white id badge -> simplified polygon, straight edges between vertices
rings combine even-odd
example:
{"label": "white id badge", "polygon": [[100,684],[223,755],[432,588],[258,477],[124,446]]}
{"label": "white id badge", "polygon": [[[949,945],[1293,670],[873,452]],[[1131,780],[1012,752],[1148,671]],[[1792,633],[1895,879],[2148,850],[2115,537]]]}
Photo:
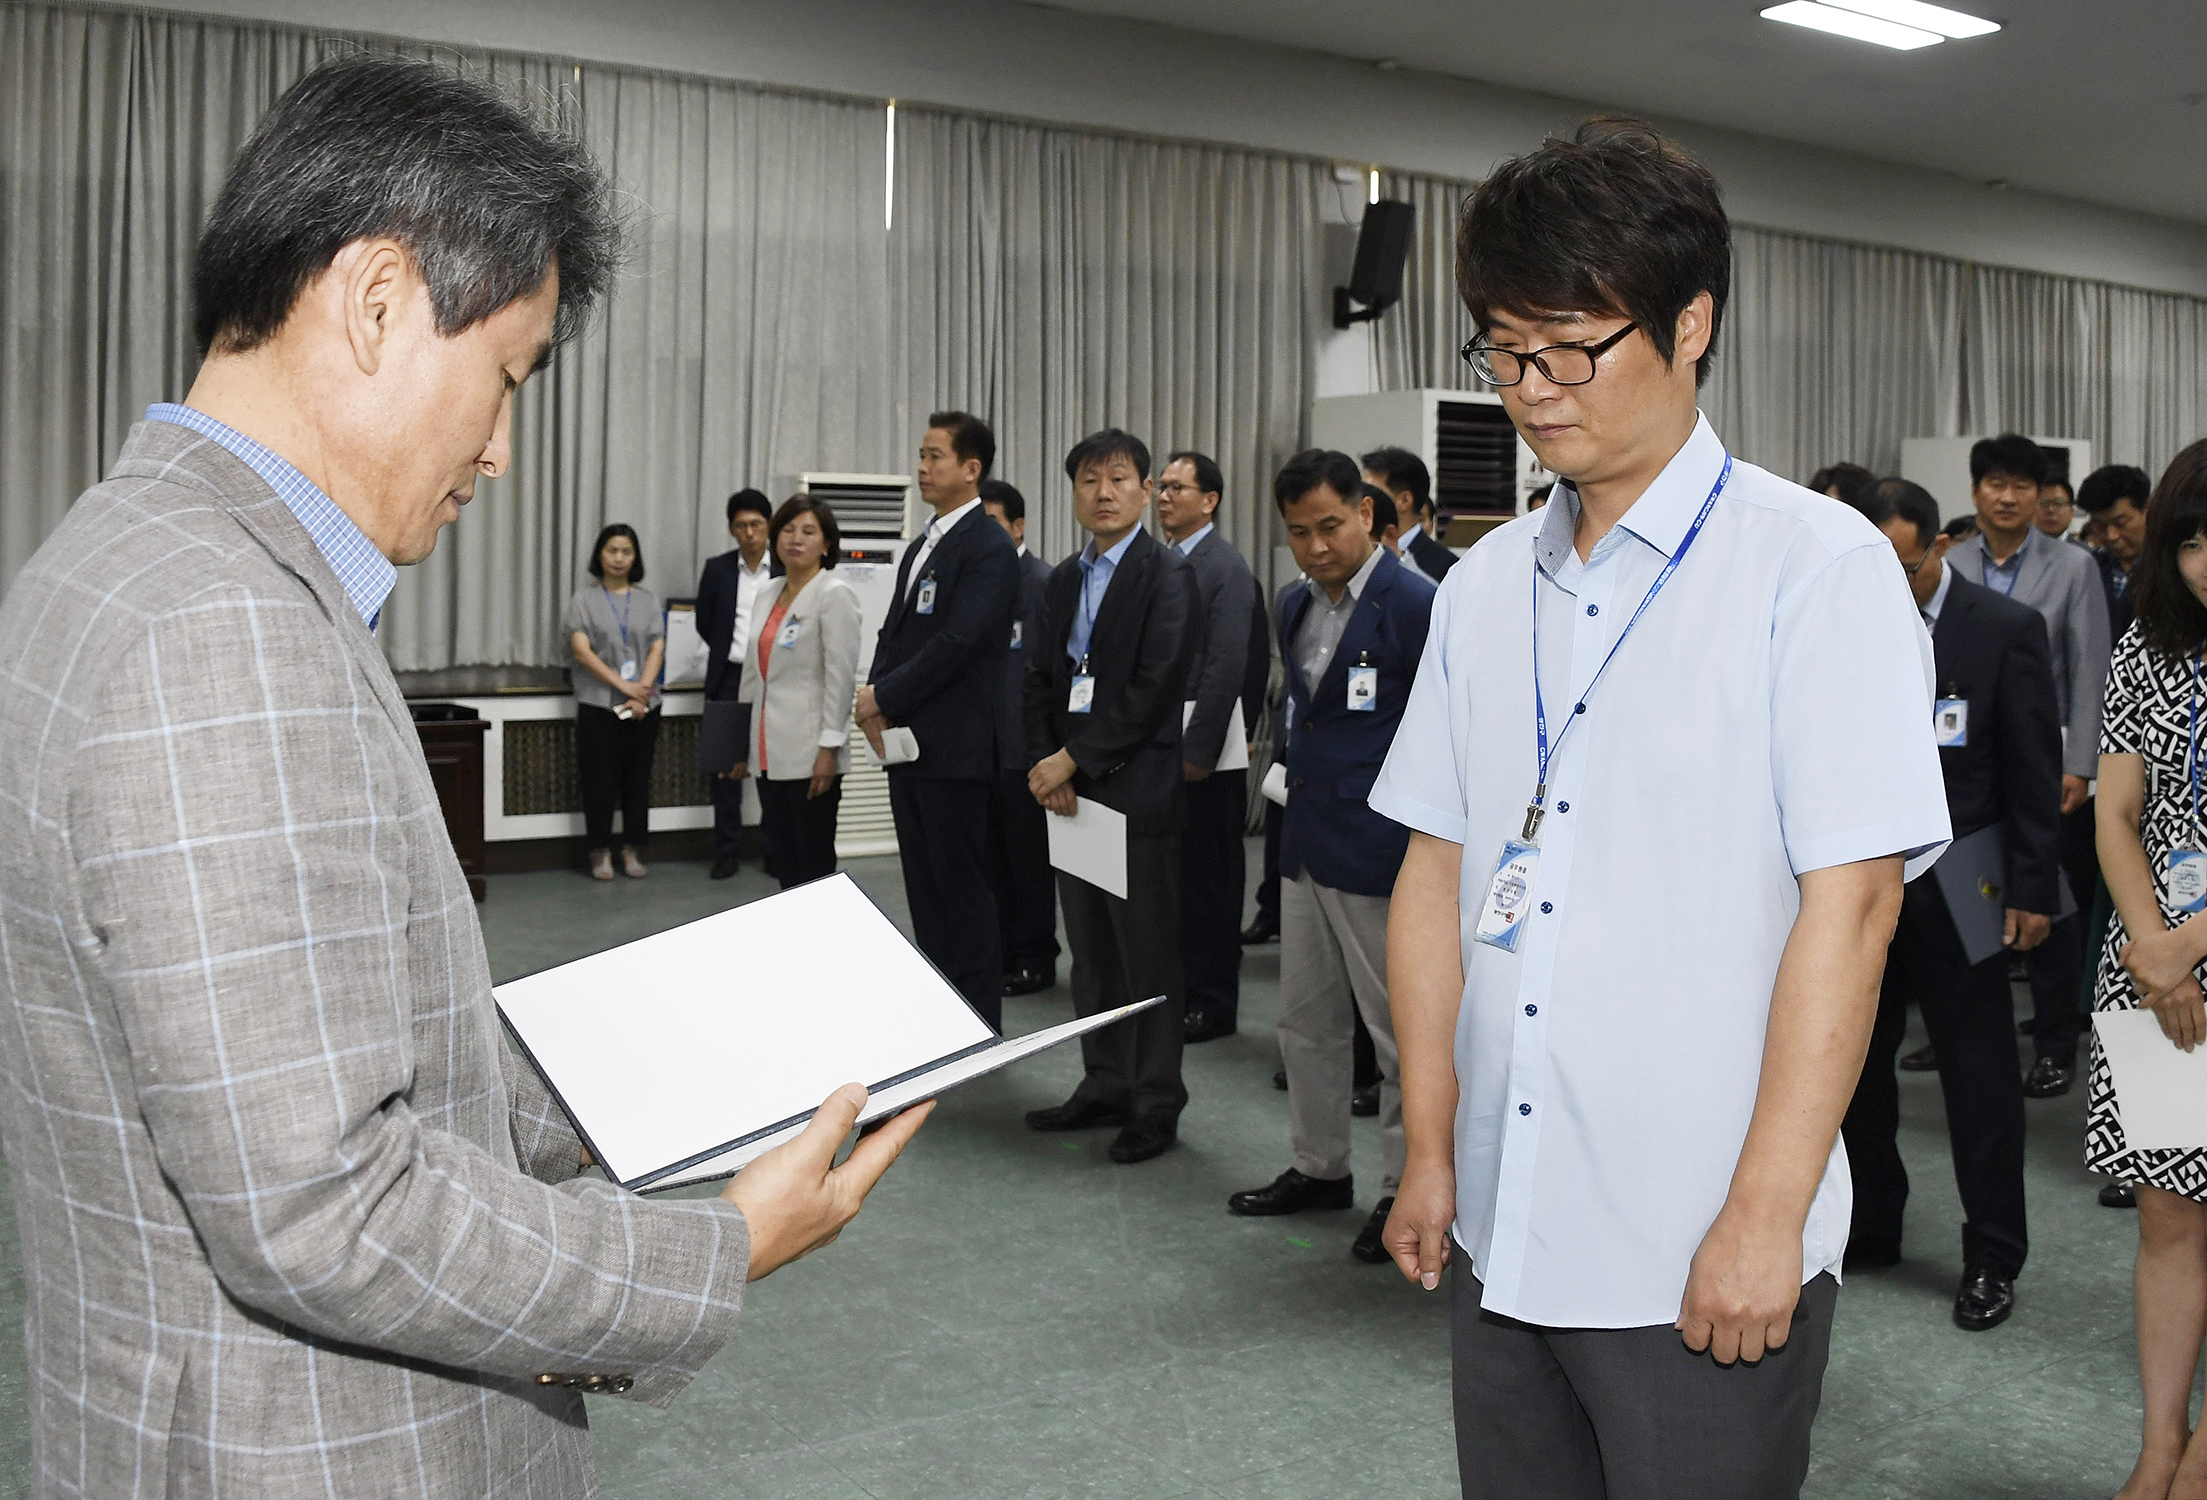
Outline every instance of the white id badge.
{"label": "white id badge", "polygon": [[2169,904],[2186,913],[2197,913],[2207,909],[2207,852],[2178,848],[2168,853],[2167,894]]}
{"label": "white id badge", "polygon": [[1019,619],[1014,619],[1012,626],[1009,649],[1016,650],[1022,649],[1023,643],[1023,621]]}
{"label": "white id badge", "polygon": [[1514,953],[1530,907],[1540,853],[1538,846],[1513,839],[1504,843],[1474,934],[1478,941]]}
{"label": "white id badge", "polygon": [[931,615],[934,611],[937,589],[936,580],[931,576],[922,581],[916,595],[915,608],[917,613],[924,616]]}
{"label": "white id badge", "polygon": [[623,680],[633,681],[637,679],[638,664],[634,658],[628,658],[623,660],[620,666],[620,675]]}
{"label": "white id badge", "polygon": [[1951,698],[1937,700],[1934,711],[1935,743],[1941,748],[1959,748],[1967,745],[1968,703],[1966,699]]}
{"label": "white id badge", "polygon": [[1346,706],[1349,711],[1375,712],[1378,681],[1378,672],[1376,668],[1364,666],[1350,668],[1347,678]]}
{"label": "white id badge", "polygon": [[801,633],[802,620],[791,620],[784,623],[776,639],[776,648],[787,648],[795,645]]}
{"label": "white id badge", "polygon": [[1095,689],[1095,679],[1091,674],[1075,675],[1071,680],[1068,704],[1068,712],[1084,714],[1090,713]]}

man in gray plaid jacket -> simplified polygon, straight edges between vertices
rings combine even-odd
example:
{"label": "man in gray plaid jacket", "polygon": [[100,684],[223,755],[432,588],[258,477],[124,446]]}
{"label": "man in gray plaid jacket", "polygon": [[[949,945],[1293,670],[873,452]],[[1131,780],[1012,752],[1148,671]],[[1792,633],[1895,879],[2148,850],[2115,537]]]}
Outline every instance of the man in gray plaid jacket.
{"label": "man in gray plaid jacket", "polygon": [[834,1237],[919,1123],[907,1114],[832,1164],[864,1090],[839,1090],[804,1137],[747,1169],[718,1201],[645,1201],[580,1173],[583,1149],[570,1123],[498,1031],[482,938],[405,705],[371,634],[396,570],[427,555],[476,484],[506,467],[511,393],[585,317],[619,254],[602,178],[578,145],[537,129],[489,89],[424,65],[362,55],[319,68],[287,93],[246,144],[208,222],[195,268],[196,330],[208,357],[184,405],[154,407],[0,604],[0,1121],[24,1249],[35,1496],[581,1496],[593,1492],[584,1392],[669,1403],[732,1333],[746,1283]]}

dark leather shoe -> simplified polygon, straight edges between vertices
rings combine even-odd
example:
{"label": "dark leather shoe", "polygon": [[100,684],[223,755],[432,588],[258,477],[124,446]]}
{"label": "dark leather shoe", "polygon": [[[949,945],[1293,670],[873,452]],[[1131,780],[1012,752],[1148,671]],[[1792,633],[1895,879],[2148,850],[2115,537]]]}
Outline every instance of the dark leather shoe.
{"label": "dark leather shoe", "polygon": [[1352,1243],[1350,1252],[1353,1258],[1365,1264],[1385,1264],[1391,1259],[1383,1243],[1382,1234],[1394,1201],[1393,1195],[1381,1199]]}
{"label": "dark leather shoe", "polygon": [[1259,914],[1241,931],[1240,940],[1243,945],[1257,945],[1275,940],[1279,935],[1280,929],[1277,921]]}
{"label": "dark leather shoe", "polygon": [[1956,1296],[1953,1315],[1956,1325],[1966,1331],[1987,1331],[2007,1320],[2014,1310],[2014,1284],[2012,1278],[2003,1277],[1983,1268],[1976,1268],[1965,1272]]}
{"label": "dark leather shoe", "polygon": [[739,861],[735,855],[724,855],[715,859],[710,868],[709,875],[712,880],[723,880],[733,877],[739,869]]}
{"label": "dark leather shoe", "polygon": [[2051,1098],[2066,1094],[2074,1083],[2075,1063],[2073,1058],[2066,1060],[2049,1056],[2041,1056],[2034,1062],[2023,1084],[2023,1091],[2028,1098]]}
{"label": "dark leather shoe", "polygon": [[1126,1113],[1121,1107],[1098,1101],[1081,1099],[1077,1096],[1062,1105],[1029,1111],[1024,1118],[1029,1128],[1043,1132],[1061,1132],[1092,1128],[1127,1125]]}
{"label": "dark leather shoe", "polygon": [[1127,1125],[1106,1149],[1110,1161],[1121,1164],[1133,1164],[1154,1158],[1164,1153],[1176,1141],[1176,1127],[1171,1123],[1134,1122]]}
{"label": "dark leather shoe", "polygon": [[1314,1179],[1290,1168],[1266,1187],[1234,1193],[1228,1201],[1229,1212],[1241,1216],[1277,1216],[1308,1210],[1339,1210],[1353,1208],[1353,1175],[1333,1180]]}
{"label": "dark leather shoe", "polygon": [[2133,1185],[2121,1183],[2109,1183],[2099,1190],[2097,1200],[2100,1206],[2113,1209],[2134,1209],[2138,1206]]}
{"label": "dark leather shoe", "polygon": [[1351,1116],[1365,1118],[1375,1117],[1380,1111],[1380,1085],[1375,1083],[1366,1088],[1357,1090],[1351,1095]]}
{"label": "dark leather shoe", "polygon": [[1203,1012],[1191,1012],[1184,1018],[1184,1043],[1197,1044],[1237,1034],[1236,1018]]}
{"label": "dark leather shoe", "polygon": [[1273,1087],[1280,1091],[1287,1091],[1289,1087],[1284,1069],[1276,1072],[1273,1076]]}
{"label": "dark leather shoe", "polygon": [[1850,1239],[1843,1254],[1843,1272],[1848,1274],[1894,1268],[1902,1259],[1899,1245],[1879,1242]]}
{"label": "dark leather shoe", "polygon": [[1055,983],[1054,968],[1046,969],[1023,968],[1005,973],[1002,992],[1007,996],[1022,996],[1037,993],[1052,987]]}
{"label": "dark leather shoe", "polygon": [[1897,1062],[1898,1070],[1906,1072],[1925,1072],[1936,1071],[1938,1065],[1934,1047],[1927,1045],[1912,1052],[1902,1055]]}

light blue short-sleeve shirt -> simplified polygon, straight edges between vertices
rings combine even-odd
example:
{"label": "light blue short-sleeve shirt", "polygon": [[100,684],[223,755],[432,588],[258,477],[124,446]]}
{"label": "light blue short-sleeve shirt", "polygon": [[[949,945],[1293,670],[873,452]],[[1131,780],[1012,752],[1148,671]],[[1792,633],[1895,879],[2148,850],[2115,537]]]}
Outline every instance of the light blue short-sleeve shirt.
{"label": "light blue short-sleeve shirt", "polygon": [[[1932,649],[1889,541],[1854,510],[1739,462],[1690,551],[1592,690],[1595,672],[1716,485],[1726,452],[1704,419],[1663,473],[1582,563],[1572,544],[1579,502],[1564,483],[1546,508],[1490,532],[1440,584],[1410,704],[1369,802],[1396,822],[1463,847],[1459,925],[1465,980],[1456,1031],[1456,1239],[1472,1252],[1488,1310],[1542,1326],[1644,1327],[1676,1320],[1692,1256],[1726,1197],[1755,1102],[1772,988],[1806,871],[1887,855],[1905,854],[1910,879],[1926,870],[1951,836],[1932,723]],[[1473,940],[1478,912],[1504,841],[1519,836],[1537,776],[1532,639],[1534,591],[1540,592],[1540,668],[1552,753],[1533,904],[1515,954]],[[1840,1266],[1852,1198],[1843,1149],[1835,1144],[1804,1228],[1804,1280]]]}

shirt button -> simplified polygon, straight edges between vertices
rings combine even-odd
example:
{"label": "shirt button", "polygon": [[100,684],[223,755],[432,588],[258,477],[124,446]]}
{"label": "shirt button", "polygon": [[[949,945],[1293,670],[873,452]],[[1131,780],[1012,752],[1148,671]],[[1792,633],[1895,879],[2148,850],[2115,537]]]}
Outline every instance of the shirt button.
{"label": "shirt button", "polygon": [[1549,914],[1553,912],[1552,904],[1544,901],[1541,905],[1541,910],[1543,914]]}
{"label": "shirt button", "polygon": [[1582,701],[1574,706],[1574,713],[1579,714],[1583,714],[1586,710],[1586,706]]}
{"label": "shirt button", "polygon": [[1558,809],[1559,813],[1568,813],[1570,809],[1570,805],[1568,801],[1559,802]]}
{"label": "shirt button", "polygon": [[1586,609],[1587,616],[1595,616],[1599,614],[1598,606],[1589,603]]}
{"label": "shirt button", "polygon": [[1532,1111],[1532,1106],[1528,1103],[1521,1103],[1518,1108],[1521,1116],[1529,1116]]}
{"label": "shirt button", "polygon": [[1537,1006],[1532,1004],[1527,1004],[1524,1008],[1525,1014],[1529,1017],[1537,1015]]}

